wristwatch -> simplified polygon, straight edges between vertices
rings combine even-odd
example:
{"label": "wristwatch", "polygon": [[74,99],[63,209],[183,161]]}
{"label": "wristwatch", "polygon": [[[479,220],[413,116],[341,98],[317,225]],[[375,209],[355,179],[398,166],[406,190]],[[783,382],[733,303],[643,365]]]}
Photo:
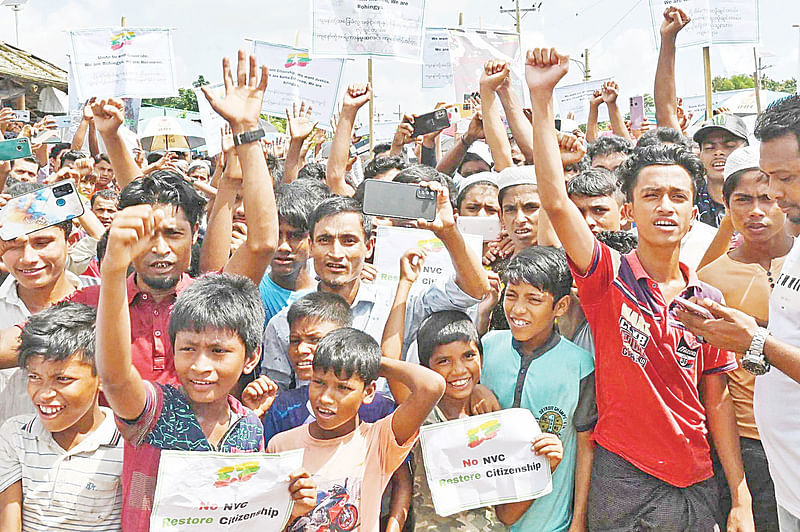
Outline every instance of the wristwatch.
{"label": "wristwatch", "polygon": [[233,136],[234,144],[236,146],[256,141],[264,137],[265,133],[263,129],[257,129],[242,133]]}
{"label": "wristwatch", "polygon": [[757,376],[762,375],[768,372],[771,366],[769,362],[767,361],[763,352],[766,339],[771,334],[766,328],[758,328],[753,337],[750,345],[741,361],[742,367],[750,373]]}

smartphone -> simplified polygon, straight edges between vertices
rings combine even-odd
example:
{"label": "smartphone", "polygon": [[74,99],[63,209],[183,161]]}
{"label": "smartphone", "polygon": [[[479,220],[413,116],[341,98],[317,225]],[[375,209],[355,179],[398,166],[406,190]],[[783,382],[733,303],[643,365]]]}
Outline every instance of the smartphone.
{"label": "smartphone", "polygon": [[30,110],[14,110],[14,118],[11,120],[14,122],[26,122],[24,123],[30,122]]}
{"label": "smartphone", "polygon": [[675,296],[674,301],[679,305],[686,311],[704,318],[709,319],[714,319],[714,316],[707,309],[684,298],[680,296]]}
{"label": "smartphone", "polygon": [[644,105],[643,96],[635,96],[630,98],[630,107],[631,129],[641,129],[644,118]]}
{"label": "smartphone", "polygon": [[428,113],[414,117],[414,124],[413,137],[427,134],[445,129],[451,125],[447,109],[439,109]]}
{"label": "smartphone", "polygon": [[55,129],[45,130],[35,136],[32,140],[34,144],[55,144],[61,142],[61,134],[59,130]]}
{"label": "smartphone", "polygon": [[435,220],[436,212],[437,192],[420,186],[416,184],[400,183],[375,179],[367,179],[364,183],[364,197],[362,209],[364,214],[375,216],[415,220],[420,219],[431,221]]}
{"label": "smartphone", "polygon": [[495,216],[459,216],[457,220],[457,227],[461,233],[478,235],[482,236],[484,242],[497,241],[499,238],[501,230],[501,225],[499,217]]}
{"label": "smartphone", "polygon": [[49,117],[55,123],[58,128],[67,128],[71,127],[72,123],[72,117],[68,115],[62,115],[58,116],[53,116]]}
{"label": "smartphone", "polygon": [[12,139],[0,141],[0,161],[5,161],[28,157],[32,155],[30,140],[26,136]]}
{"label": "smartphone", "polygon": [[70,180],[65,180],[10,199],[0,212],[0,238],[7,241],[80,216],[84,214],[84,207],[74,182]]}

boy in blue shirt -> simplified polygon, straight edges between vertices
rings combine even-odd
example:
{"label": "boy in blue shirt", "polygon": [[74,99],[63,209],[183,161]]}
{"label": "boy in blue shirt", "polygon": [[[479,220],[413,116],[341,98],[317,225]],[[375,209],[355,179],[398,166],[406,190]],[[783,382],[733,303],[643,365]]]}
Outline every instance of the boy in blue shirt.
{"label": "boy in blue shirt", "polygon": [[512,259],[504,273],[503,280],[506,286],[503,303],[510,330],[489,332],[483,338],[484,360],[481,380],[496,396],[502,408],[520,407],[529,409],[539,421],[542,431],[555,434],[561,438],[564,449],[563,461],[553,474],[553,492],[537,500],[512,526],[512,530],[563,531],[568,529],[573,519],[581,523],[585,520],[592,460],[591,432],[597,417],[594,395],[594,367],[591,354],[560,336],[555,326],[555,321],[567,311],[572,280],[564,253],[554,248],[535,246],[524,250]]}

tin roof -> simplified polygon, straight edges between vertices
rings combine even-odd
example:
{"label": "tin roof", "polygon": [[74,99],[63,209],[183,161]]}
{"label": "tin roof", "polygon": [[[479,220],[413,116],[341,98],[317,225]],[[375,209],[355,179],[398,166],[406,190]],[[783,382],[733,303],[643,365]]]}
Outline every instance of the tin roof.
{"label": "tin roof", "polygon": [[0,40],[0,77],[6,77],[51,85],[62,90],[67,90],[67,71],[24,50],[18,48]]}

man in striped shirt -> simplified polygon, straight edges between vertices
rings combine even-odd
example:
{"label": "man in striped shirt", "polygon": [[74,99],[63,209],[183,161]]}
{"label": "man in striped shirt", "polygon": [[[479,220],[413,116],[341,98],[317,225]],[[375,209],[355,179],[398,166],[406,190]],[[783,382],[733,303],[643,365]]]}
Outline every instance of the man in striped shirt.
{"label": "man in striped shirt", "polygon": [[120,479],[123,459],[123,440],[115,425],[113,412],[98,405],[100,382],[94,367],[95,310],[90,307],[75,303],[60,303],[32,316],[22,331],[18,352],[20,365],[27,373],[28,393],[37,413],[12,417],[0,429],[0,531],[84,531],[103,532],[120,530],[122,499]]}

